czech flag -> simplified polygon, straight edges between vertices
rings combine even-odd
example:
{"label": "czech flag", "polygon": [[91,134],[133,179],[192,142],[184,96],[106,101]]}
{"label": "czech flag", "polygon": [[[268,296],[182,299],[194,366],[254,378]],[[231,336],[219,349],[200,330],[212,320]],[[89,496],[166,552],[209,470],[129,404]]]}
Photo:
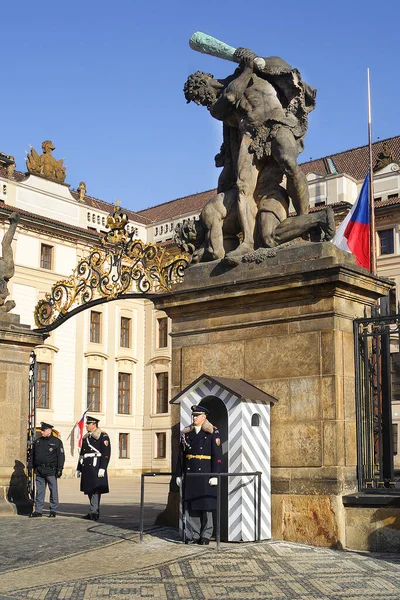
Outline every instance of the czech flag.
{"label": "czech flag", "polygon": [[357,264],[358,265],[370,270],[370,221],[369,196],[370,178],[368,174],[364,181],[359,195],[354,205],[338,229],[331,242],[339,248],[355,255]]}
{"label": "czech flag", "polygon": [[77,429],[77,444],[78,448],[81,448],[82,444],[83,433],[84,423],[85,416],[89,409],[86,409],[83,414],[80,420],[76,423]]}

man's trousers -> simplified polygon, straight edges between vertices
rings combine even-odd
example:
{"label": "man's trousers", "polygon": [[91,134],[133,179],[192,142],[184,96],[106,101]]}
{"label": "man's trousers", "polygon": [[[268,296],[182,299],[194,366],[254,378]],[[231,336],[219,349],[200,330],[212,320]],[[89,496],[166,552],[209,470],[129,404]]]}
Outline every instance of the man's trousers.
{"label": "man's trousers", "polygon": [[194,510],[185,509],[186,527],[186,538],[188,539],[197,540],[201,538],[210,540],[213,530],[213,522],[212,511]]}
{"label": "man's trousers", "polygon": [[44,476],[36,475],[36,486],[35,509],[36,512],[42,514],[44,505],[46,487],[46,483],[48,485],[50,493],[50,511],[57,513],[59,509],[58,486],[57,480],[55,475],[46,475]]}

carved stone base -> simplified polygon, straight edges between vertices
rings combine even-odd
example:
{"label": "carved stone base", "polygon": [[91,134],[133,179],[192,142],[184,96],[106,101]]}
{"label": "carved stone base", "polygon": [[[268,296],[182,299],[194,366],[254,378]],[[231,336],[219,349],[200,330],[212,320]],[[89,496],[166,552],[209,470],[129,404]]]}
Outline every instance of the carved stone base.
{"label": "carved stone base", "polygon": [[[365,306],[371,306],[379,297],[387,294],[390,287],[388,283],[357,267],[352,256],[339,250],[330,243],[305,243],[301,245],[278,249],[262,263],[241,263],[232,269],[219,262],[194,265],[188,269],[183,282],[175,287],[174,293],[155,299],[156,308],[165,311],[172,320],[172,396],[176,395],[204,373],[214,377],[242,378],[279,400],[271,409],[271,472],[273,499],[273,538],[330,546],[345,545],[345,515],[341,496],[356,489],[356,417],[355,413],[353,319],[363,316]],[[172,467],[177,464],[179,435],[172,434]],[[172,411],[172,424],[179,424],[179,411]]]}

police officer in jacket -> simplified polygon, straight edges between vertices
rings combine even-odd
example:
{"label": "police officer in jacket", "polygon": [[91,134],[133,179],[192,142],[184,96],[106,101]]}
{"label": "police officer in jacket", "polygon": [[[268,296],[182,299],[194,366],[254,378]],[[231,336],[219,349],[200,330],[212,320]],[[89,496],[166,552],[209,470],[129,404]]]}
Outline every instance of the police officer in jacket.
{"label": "police officer in jacket", "polygon": [[83,437],[81,450],[76,473],[77,478],[81,477],[81,481],[80,490],[89,497],[90,505],[90,512],[81,518],[89,520],[98,521],[101,495],[109,492],[107,469],[110,457],[111,449],[109,435],[98,427],[99,419],[87,415],[86,420],[87,433]]}
{"label": "police officer in jacket", "polygon": [[56,517],[59,507],[58,489],[57,478],[61,478],[65,457],[62,440],[53,435],[53,425],[41,421],[41,436],[33,443],[32,454],[27,467],[34,468],[36,476],[36,487],[35,510],[29,517],[42,517],[46,487],[47,483],[50,493],[50,512],[49,517]]}
{"label": "police officer in jacket", "polygon": [[186,526],[185,535],[187,544],[193,544],[208,545],[213,531],[213,524],[212,511],[216,509],[216,486],[218,482],[216,477],[202,477],[198,476],[188,477],[187,473],[220,473],[222,468],[222,449],[218,429],[207,420],[208,409],[199,405],[191,407],[192,413],[192,425],[183,430],[181,436],[181,453],[178,468],[177,486],[183,485],[183,495]]}

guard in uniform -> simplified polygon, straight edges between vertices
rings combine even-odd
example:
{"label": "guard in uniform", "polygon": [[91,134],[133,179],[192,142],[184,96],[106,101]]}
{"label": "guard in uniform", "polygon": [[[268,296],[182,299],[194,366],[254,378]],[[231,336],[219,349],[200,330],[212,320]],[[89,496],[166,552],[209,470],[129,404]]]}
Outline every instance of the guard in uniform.
{"label": "guard in uniform", "polygon": [[197,543],[203,545],[208,545],[213,531],[213,524],[212,511],[216,509],[216,486],[218,482],[216,477],[187,477],[187,473],[220,473],[222,468],[222,449],[218,429],[207,420],[209,410],[201,406],[192,406],[192,425],[184,429],[181,435],[181,453],[178,468],[177,486],[183,485],[183,494],[186,528],[185,526],[186,543],[191,544]]}
{"label": "guard in uniform", "polygon": [[90,506],[90,512],[82,518],[95,521],[99,520],[99,511],[101,495],[109,492],[107,469],[109,462],[111,450],[109,435],[98,427],[99,419],[87,415],[86,422],[87,433],[83,437],[81,450],[76,473],[77,478],[81,477],[81,482],[80,489],[84,494],[89,496]]}
{"label": "guard in uniform", "polygon": [[53,425],[41,421],[41,435],[34,443],[30,460],[28,467],[34,469],[36,477],[35,511],[29,517],[42,517],[46,487],[47,483],[50,493],[50,512],[49,517],[56,517],[59,508],[58,489],[57,478],[61,478],[65,460],[65,456],[62,441],[57,437],[53,435]]}

